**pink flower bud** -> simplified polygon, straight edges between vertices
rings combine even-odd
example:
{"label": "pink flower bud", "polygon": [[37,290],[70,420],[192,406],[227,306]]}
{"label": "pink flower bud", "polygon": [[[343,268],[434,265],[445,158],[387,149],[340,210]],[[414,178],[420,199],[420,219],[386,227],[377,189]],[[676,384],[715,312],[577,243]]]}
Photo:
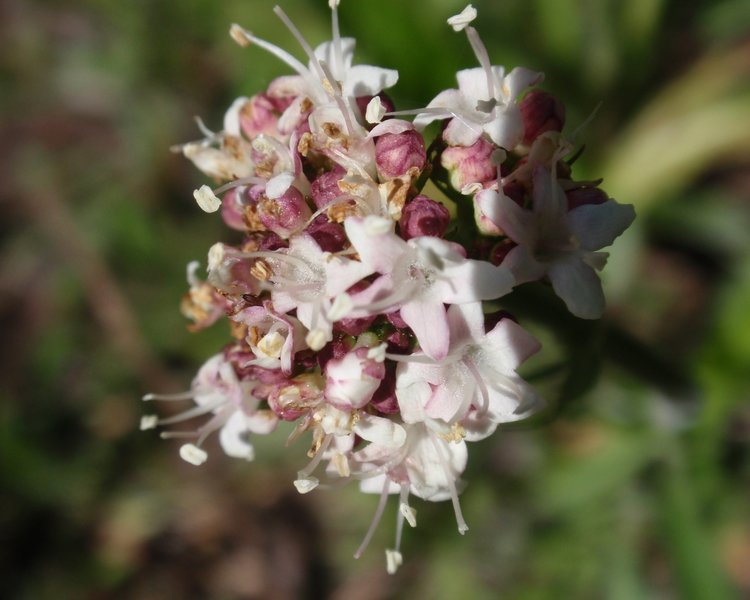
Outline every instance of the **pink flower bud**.
{"label": "pink flower bud", "polygon": [[461,146],[448,146],[441,155],[441,164],[449,173],[451,185],[459,191],[469,184],[475,183],[484,184],[496,178],[498,169],[492,160],[492,154],[495,148],[491,143],[481,137],[472,145],[467,147]]}
{"label": "pink flower bud", "polygon": [[269,97],[264,94],[258,94],[249,99],[241,108],[239,114],[239,121],[241,130],[247,137],[251,139],[260,134],[278,135],[277,131],[278,113],[274,103]]}
{"label": "pink flower bud", "polygon": [[506,238],[495,245],[490,251],[489,260],[492,264],[499,265],[501,264],[507,255],[517,244],[510,239]]}
{"label": "pink flower bud", "polygon": [[606,193],[598,187],[582,187],[570,190],[566,192],[566,197],[569,210],[588,204],[603,204],[609,199]]}
{"label": "pink flower bud", "polygon": [[247,228],[244,217],[245,202],[243,193],[238,193],[238,188],[234,188],[225,193],[222,199],[221,214],[224,223],[231,228],[240,231],[245,231]]}
{"label": "pink flower bud", "polygon": [[533,90],[525,96],[520,105],[520,109],[524,126],[523,144],[529,145],[541,134],[548,131],[561,131],[565,121],[565,110],[563,105],[557,98],[546,92],[539,90]]}
{"label": "pink flower bud", "polygon": [[290,187],[284,194],[277,198],[271,199],[264,197],[258,202],[257,213],[262,224],[268,229],[283,238],[287,238],[294,233],[302,229],[310,218],[312,214],[302,194],[294,187]]}
{"label": "pink flower bud", "polygon": [[420,133],[414,130],[408,130],[401,133],[387,133],[378,137],[375,144],[376,164],[381,179],[391,179],[406,176],[410,169],[416,168],[419,172],[425,167],[426,155],[424,141]]}
{"label": "pink flower bud", "polygon": [[307,227],[306,232],[313,237],[322,250],[326,252],[338,252],[344,249],[348,241],[344,229],[340,224],[330,221],[326,215],[320,215]]}
{"label": "pink flower bud", "polygon": [[340,196],[342,196],[342,192],[337,183],[346,175],[345,169],[339,165],[335,165],[333,169],[318,176],[311,184],[311,194],[313,201],[318,209],[322,208]]}
{"label": "pink flower bud", "polygon": [[406,240],[421,236],[428,236],[443,237],[450,221],[450,214],[447,208],[443,205],[423,195],[418,195],[404,206],[399,223],[400,235]]}
{"label": "pink flower bud", "polygon": [[382,414],[390,415],[399,413],[399,407],[395,391],[396,383],[395,368],[390,364],[391,368],[386,368],[386,374],[380,385],[373,395],[369,405]]}

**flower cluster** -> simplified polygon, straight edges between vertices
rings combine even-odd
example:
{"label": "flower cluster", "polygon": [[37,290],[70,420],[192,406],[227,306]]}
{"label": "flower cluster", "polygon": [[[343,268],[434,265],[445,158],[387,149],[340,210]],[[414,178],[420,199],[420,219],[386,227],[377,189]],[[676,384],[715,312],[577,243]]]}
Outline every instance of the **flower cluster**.
{"label": "flower cluster", "polygon": [[[189,290],[182,308],[197,330],[227,316],[234,339],[201,368],[189,392],[169,396],[150,394],[144,400],[192,400],[194,406],[170,418],[143,417],[143,430],[204,416],[207,420],[194,431],[166,431],[162,436],[188,438],[179,455],[198,466],[208,458],[202,444],[213,431],[228,455],[253,460],[252,436],[272,433],[281,420],[295,423],[291,439],[310,433],[309,461],[293,482],[300,494],[337,480],[357,480],[362,491],[381,495],[374,521],[355,557],[367,546],[390,494],[400,496],[396,545],[386,552],[388,572],[394,572],[402,560],[399,548],[403,522],[416,526],[410,495],[429,501],[452,500],[460,533],[467,531],[458,497],[470,443],[490,436],[500,424],[526,418],[542,403],[516,369],[541,346],[505,312],[487,313],[486,301],[496,301],[524,282],[547,280],[575,316],[598,319],[605,305],[597,272],[608,257],[603,251],[634,219],[633,207],[614,202],[592,182],[574,182],[567,161],[573,147],[563,136],[564,112],[559,100],[535,87],[544,77],[527,69],[493,66],[472,22],[477,12],[470,6],[447,23],[466,34],[480,65],[457,73],[458,88],[441,91],[425,108],[397,112],[386,90],[398,82],[396,70],[353,64],[355,40],[339,35],[337,1],[330,0],[333,39],[313,49],[280,8],[274,9],[306,53],[306,63],[235,24],[229,33],[242,47],[259,47],[283,61],[294,74],[279,77],[255,96],[238,98],[226,113],[221,132],[211,132],[199,122],[205,138],[177,148],[218,185],[201,187],[193,195],[205,212],[219,212],[227,226],[239,232],[237,245],[218,243],[209,249],[206,280],[197,277],[197,262],[188,267]],[[430,178],[457,198],[454,209],[422,192]],[[444,125],[427,150],[422,130],[434,120]]]}

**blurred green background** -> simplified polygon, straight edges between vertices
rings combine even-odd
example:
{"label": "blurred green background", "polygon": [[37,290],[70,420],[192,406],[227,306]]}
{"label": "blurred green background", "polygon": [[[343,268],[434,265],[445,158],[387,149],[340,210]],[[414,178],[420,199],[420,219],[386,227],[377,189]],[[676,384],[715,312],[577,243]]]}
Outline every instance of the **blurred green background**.
{"label": "blurred green background", "polygon": [[[506,303],[546,346],[526,372],[551,403],[548,413],[472,446],[462,502],[471,531],[459,537],[450,505],[418,502],[419,528],[405,532],[405,566],[393,578],[385,574],[383,548],[393,545],[394,502],[364,558],[351,559],[377,501],[348,488],[297,496],[290,480],[306,459],[304,442],[284,448],[284,431],[258,442],[256,461],[250,465],[215,453],[198,469],[179,460],[176,443],[137,431],[144,392],[186,390],[196,369],[228,339],[225,325],[189,335],[178,309],[187,261],[204,258],[213,241],[235,239],[215,218],[200,212],[191,195],[203,178],[169,146],[200,137],[191,118],[198,114],[215,130],[232,98],[260,91],[286,68],[257,48],[241,49],[226,34],[232,21],[302,56],[266,0],[37,0],[3,0],[0,4],[0,184],[2,360],[0,364],[0,569],[3,598],[42,599],[426,598],[593,599],[750,598],[750,45],[750,4],[744,0],[476,0],[479,30],[496,64],[526,66],[547,73],[544,86],[567,104],[569,133],[600,108],[578,139],[587,147],[574,172],[581,179],[603,176],[610,196],[637,207],[638,223],[615,245],[605,277],[610,307],[602,323],[582,323],[559,314],[559,305],[531,289],[514,294]],[[465,37],[450,31],[444,20],[464,7],[459,1],[343,0],[340,12],[343,32],[358,39],[357,61],[399,69],[402,78],[392,93],[400,109],[424,106],[440,89],[453,86],[455,70],[475,65]],[[313,45],[330,36],[326,1],[286,0],[282,5]]]}

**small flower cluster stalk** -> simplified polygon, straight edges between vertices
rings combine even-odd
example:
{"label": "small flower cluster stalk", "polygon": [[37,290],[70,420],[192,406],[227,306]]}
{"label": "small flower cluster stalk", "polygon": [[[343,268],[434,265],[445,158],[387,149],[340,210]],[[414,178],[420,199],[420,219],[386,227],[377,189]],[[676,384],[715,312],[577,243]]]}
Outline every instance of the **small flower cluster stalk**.
{"label": "small flower cluster stalk", "polygon": [[[447,24],[466,35],[480,66],[457,72],[458,88],[441,91],[425,108],[398,111],[385,91],[398,81],[396,70],[353,64],[355,41],[339,34],[337,1],[331,0],[332,39],[313,49],[279,6],[274,11],[297,39],[306,57],[304,61],[235,24],[229,33],[240,46],[271,53],[291,71],[254,96],[237,98],[226,113],[221,131],[212,132],[199,122],[204,138],[176,148],[218,184],[197,189],[193,196],[204,211],[219,214],[228,227],[238,232],[236,245],[217,243],[209,249],[206,279],[199,278],[197,262],[188,266],[189,291],[181,308],[197,330],[226,316],[234,339],[200,369],[189,392],[173,395],[148,394],[143,400],[191,401],[193,406],[173,417],[144,416],[143,430],[199,418],[205,419],[195,431],[163,431],[162,437],[184,439],[179,456],[197,466],[208,459],[203,443],[214,432],[228,455],[253,460],[252,436],[271,434],[281,420],[296,423],[290,438],[309,437],[308,463],[299,470],[294,485],[303,494],[329,482],[356,480],[363,492],[381,496],[373,522],[355,556],[359,558],[373,535],[389,495],[399,496],[396,544],[386,552],[387,570],[393,573],[402,562],[400,543],[403,525],[417,526],[411,495],[429,501],[451,500],[460,534],[468,530],[459,504],[460,479],[468,460],[467,444],[489,437],[499,425],[527,417],[543,403],[516,371],[541,345],[506,313],[486,314],[484,301],[497,301],[519,284],[545,279],[574,315],[589,319],[601,317],[605,301],[596,271],[604,267],[608,254],[601,251],[631,224],[635,210],[608,198],[595,182],[573,180],[567,161],[574,148],[562,134],[565,112],[558,99],[537,88],[544,76],[519,66],[508,72],[493,64],[472,22],[477,15],[471,4]],[[422,188],[429,178],[456,194],[456,214]],[[422,130],[434,120],[444,124],[428,155]]]}

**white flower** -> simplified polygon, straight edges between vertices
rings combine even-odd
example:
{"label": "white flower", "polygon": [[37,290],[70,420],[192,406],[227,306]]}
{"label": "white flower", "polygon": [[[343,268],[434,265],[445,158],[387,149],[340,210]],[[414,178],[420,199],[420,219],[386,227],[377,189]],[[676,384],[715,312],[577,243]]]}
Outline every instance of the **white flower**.
{"label": "white flower", "polygon": [[509,292],[514,284],[513,277],[507,269],[495,266],[488,262],[466,259],[451,242],[428,236],[418,237],[405,241],[394,233],[390,220],[374,217],[350,218],[345,221],[345,229],[363,264],[383,276],[367,289],[352,298],[360,313],[373,314],[399,309],[403,320],[410,326],[417,338],[424,353],[431,358],[439,360],[447,356],[449,345],[448,322],[444,304],[458,304],[498,298]]}
{"label": "white flower", "polygon": [[468,24],[476,17],[476,12],[470,4],[462,13],[451,18],[449,22],[456,31],[464,30],[481,66],[477,68],[462,70],[457,73],[459,88],[446,90],[437,95],[413,122],[418,127],[423,127],[434,120],[452,117],[442,136],[450,145],[471,146],[484,134],[496,145],[508,149],[515,147],[523,138],[523,123],[517,103],[518,97],[525,89],[542,81],[543,75],[518,66],[507,75],[503,67],[491,65],[487,51],[474,28]]}
{"label": "white flower", "polygon": [[425,355],[399,356],[389,355],[389,359],[401,359],[397,372],[396,392],[403,419],[407,422],[419,422],[435,418],[448,424],[465,423],[464,431],[468,440],[475,441],[491,434],[498,424],[523,419],[539,406],[538,398],[529,385],[517,375],[516,368],[540,347],[539,343],[511,319],[503,319],[490,331],[485,333],[481,302],[450,306],[448,313],[450,336],[450,349],[446,358],[441,362],[427,361]]}
{"label": "white flower", "polygon": [[634,220],[636,214],[632,205],[622,205],[612,200],[599,204],[583,205],[568,212],[566,198],[553,170],[537,167],[533,175],[533,210],[523,209],[500,191],[485,190],[477,195],[476,202],[483,214],[506,233],[518,245],[509,252],[503,263],[509,267],[520,284],[547,276],[557,294],[573,314],[581,318],[594,319],[602,315],[605,303],[600,281],[596,273],[606,262],[608,254],[598,250],[610,245]]}
{"label": "white flower", "polygon": [[149,426],[173,424],[209,414],[213,416],[206,423],[193,432],[162,432],[162,438],[183,437],[196,437],[196,444],[184,444],[180,450],[180,456],[189,463],[199,465],[206,461],[207,455],[201,446],[210,433],[220,430],[219,440],[223,450],[230,456],[252,460],[254,456],[254,449],[248,438],[250,433],[265,435],[272,432],[279,421],[272,411],[258,409],[260,401],[252,392],[257,383],[239,380],[232,366],[222,354],[217,354],[203,365],[193,382],[191,391],[172,395],[149,394],[142,399],[146,401],[156,400],[177,401],[192,399],[196,406],[174,416],[156,420],[146,418]]}

